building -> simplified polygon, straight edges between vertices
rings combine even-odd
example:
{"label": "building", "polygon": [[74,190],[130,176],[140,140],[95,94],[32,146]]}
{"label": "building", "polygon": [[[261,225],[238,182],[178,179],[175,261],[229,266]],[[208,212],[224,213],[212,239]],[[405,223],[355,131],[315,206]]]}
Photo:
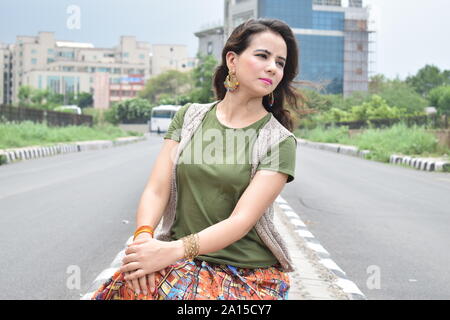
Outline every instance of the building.
{"label": "building", "polygon": [[158,75],[166,71],[171,70],[176,70],[181,72],[185,72],[190,70],[195,67],[197,62],[195,58],[188,58],[188,50],[186,45],[166,44],[154,44],[151,46],[150,67],[150,76]]}
{"label": "building", "polygon": [[222,47],[234,28],[243,22],[251,18],[275,18],[285,21],[292,29],[298,41],[300,53],[299,70],[299,77],[295,80],[306,80],[322,87],[322,92],[347,96],[356,91],[368,91],[369,64],[369,48],[371,32],[368,28],[369,13],[367,8],[363,6],[362,0],[285,0],[281,2],[276,0],[224,0],[224,6],[223,43],[219,46],[221,38],[213,35],[221,33],[217,29],[206,29],[196,33],[199,38],[199,51],[204,54],[210,51],[217,56],[218,47]]}
{"label": "building", "polygon": [[[149,78],[149,66],[150,44],[143,42],[138,42],[133,36],[122,36],[119,45],[113,48],[95,48],[91,43],[85,43],[62,41],[57,41],[52,32],[39,32],[38,36],[18,36],[13,51],[13,79],[12,102],[17,104],[20,87],[26,85],[40,89],[48,89],[55,93],[62,94],[66,97],[69,93],[76,94],[87,91],[94,95],[97,73],[106,73],[109,77],[110,84],[117,84],[128,78],[130,74],[137,74],[144,80]],[[94,99],[95,107],[99,107],[96,100]],[[115,96],[110,95],[112,102]],[[119,95],[128,95],[123,93]]]}
{"label": "building", "polygon": [[77,95],[83,92],[91,93],[94,98],[94,107],[104,109],[110,107],[111,103],[136,97],[143,88],[148,79],[170,69],[182,71],[187,71],[195,67],[196,59],[187,57],[187,47],[182,45],[151,45],[146,42],[139,42],[132,36],[122,36],[118,45],[111,48],[95,48],[93,44],[55,40],[54,32],[39,32],[37,36],[16,36],[16,44],[0,46],[1,75],[0,80],[3,85],[0,96],[0,103],[17,104],[20,87],[25,85],[40,89],[47,89],[55,93],[64,95],[65,99],[71,94]]}
{"label": "building", "polygon": [[0,43],[0,104],[12,104],[12,89],[13,85],[12,80],[12,46],[3,44]]}
{"label": "building", "polygon": [[203,26],[201,31],[194,33],[199,39],[199,45],[198,52],[204,55],[212,55],[218,62],[222,62],[221,61],[222,50],[226,40],[224,36],[224,32],[223,23],[219,22],[219,23],[212,24]]}

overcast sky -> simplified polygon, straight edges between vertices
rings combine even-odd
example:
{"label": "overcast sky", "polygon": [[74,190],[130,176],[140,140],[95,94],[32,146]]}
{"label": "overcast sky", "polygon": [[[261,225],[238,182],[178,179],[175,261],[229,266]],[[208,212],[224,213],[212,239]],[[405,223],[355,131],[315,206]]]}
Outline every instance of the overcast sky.
{"label": "overcast sky", "polygon": [[[97,47],[111,47],[117,45],[121,35],[135,35],[138,41],[146,41],[152,44],[187,44],[190,57],[195,55],[199,41],[193,34],[205,25],[223,22],[223,0],[68,0],[0,0],[0,43],[14,43],[17,35],[35,35],[40,31],[54,31],[58,40],[88,42]],[[426,64],[433,64],[442,69],[450,69],[450,41],[448,41],[450,29],[450,0],[365,0],[373,9],[375,40],[372,71],[383,74],[390,78],[398,76],[403,79],[407,76],[415,73]],[[67,22],[71,14],[66,11],[72,4],[80,7],[80,29],[67,28]]]}

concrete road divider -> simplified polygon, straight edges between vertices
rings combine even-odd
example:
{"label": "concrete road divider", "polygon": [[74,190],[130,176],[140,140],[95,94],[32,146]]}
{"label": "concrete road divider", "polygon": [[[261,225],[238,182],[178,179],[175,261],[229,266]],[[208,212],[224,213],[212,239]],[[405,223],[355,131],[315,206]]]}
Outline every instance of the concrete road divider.
{"label": "concrete road divider", "polygon": [[99,150],[141,141],[145,140],[149,135],[145,135],[141,137],[127,137],[119,138],[113,141],[107,140],[83,141],[68,143],[61,143],[51,146],[34,146],[18,148],[13,148],[0,150],[0,165],[14,162],[22,160],[30,160],[38,158],[68,153],[92,150]]}

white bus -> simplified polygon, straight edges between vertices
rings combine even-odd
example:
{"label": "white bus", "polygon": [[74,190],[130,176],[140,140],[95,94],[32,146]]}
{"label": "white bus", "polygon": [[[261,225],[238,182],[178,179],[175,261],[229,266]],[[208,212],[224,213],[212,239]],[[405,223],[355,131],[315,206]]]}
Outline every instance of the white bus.
{"label": "white bus", "polygon": [[149,129],[150,132],[167,132],[170,124],[177,111],[181,108],[181,106],[173,105],[163,105],[152,108]]}
{"label": "white bus", "polygon": [[80,114],[78,115],[82,114],[81,108],[80,108],[76,105],[63,105],[65,106],[61,106],[54,108],[54,111],[70,110],[74,112],[72,113]]}

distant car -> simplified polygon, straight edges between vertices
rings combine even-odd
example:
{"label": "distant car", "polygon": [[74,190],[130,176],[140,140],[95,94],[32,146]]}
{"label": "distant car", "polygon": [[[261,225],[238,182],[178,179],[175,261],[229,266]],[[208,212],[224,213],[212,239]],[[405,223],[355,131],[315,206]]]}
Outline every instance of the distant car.
{"label": "distant car", "polygon": [[57,107],[53,110],[55,111],[70,110],[74,111],[73,113],[81,115],[82,113],[82,109],[75,105],[65,105],[63,106]]}
{"label": "distant car", "polygon": [[158,133],[167,132],[170,124],[177,111],[181,108],[181,106],[173,105],[163,105],[152,108],[149,127],[149,131]]}

